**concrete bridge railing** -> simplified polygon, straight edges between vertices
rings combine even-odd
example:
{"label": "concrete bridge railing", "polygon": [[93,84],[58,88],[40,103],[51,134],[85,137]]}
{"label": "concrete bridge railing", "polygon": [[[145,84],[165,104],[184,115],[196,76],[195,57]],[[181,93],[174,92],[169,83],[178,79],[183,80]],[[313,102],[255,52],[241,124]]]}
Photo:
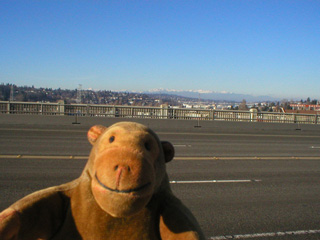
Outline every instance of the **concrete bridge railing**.
{"label": "concrete bridge railing", "polygon": [[175,108],[166,106],[156,107],[121,106],[89,104],[64,104],[63,102],[55,103],[16,102],[0,101],[0,114],[23,114],[46,115],[62,115],[79,116],[102,117],[140,118],[165,119],[191,120],[224,121],[264,122],[277,123],[320,124],[320,115],[316,114],[277,113],[269,112],[259,112],[255,109],[250,109],[250,111],[219,110],[207,109],[197,109]]}

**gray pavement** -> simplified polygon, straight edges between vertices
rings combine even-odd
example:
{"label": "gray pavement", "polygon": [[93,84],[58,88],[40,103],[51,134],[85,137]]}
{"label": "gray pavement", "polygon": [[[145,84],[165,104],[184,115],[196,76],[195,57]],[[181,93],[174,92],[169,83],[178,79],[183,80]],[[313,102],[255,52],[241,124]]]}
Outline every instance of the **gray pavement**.
{"label": "gray pavement", "polygon": [[[135,119],[135,120],[149,126],[158,133],[161,139],[171,141],[175,146],[176,152],[176,156],[188,156],[197,157],[204,156],[208,157],[253,156],[259,157],[268,156],[282,157],[311,156],[315,157],[320,156],[320,125],[271,124],[265,123],[227,122],[220,122],[204,121],[200,122],[201,128],[194,128],[199,124],[195,121],[167,120]],[[100,124],[108,126],[117,121],[132,121],[134,119],[102,118],[78,118],[79,124],[71,124],[75,121],[74,117],[56,116],[50,117],[46,116],[0,115],[0,154],[75,155],[88,155],[90,148],[86,138],[86,134],[89,128],[96,124]]]}
{"label": "gray pavement", "polygon": [[[177,158],[166,166],[171,181],[178,182],[170,184],[173,190],[192,211],[200,223],[208,239],[233,239],[225,235],[237,235],[237,239],[320,239],[320,126],[309,125],[297,126],[286,124],[275,124],[216,122],[202,122],[200,128],[194,128],[195,121],[139,120],[154,129],[162,139],[171,141],[175,146]],[[79,176],[86,162],[85,157],[89,154],[90,146],[86,139],[86,132],[91,125],[98,124],[108,125],[119,119],[79,119],[81,124],[72,124],[73,119],[64,117],[37,117],[19,118],[15,117],[10,120],[8,116],[0,115],[0,174],[0,211],[18,199],[36,190],[70,181]],[[38,156],[29,158],[10,158],[3,155],[19,155],[21,154]],[[71,159],[67,156],[84,156],[79,159]],[[273,236],[277,231],[284,236]],[[318,230],[315,234],[309,230]],[[187,158],[192,160],[176,160]]]}

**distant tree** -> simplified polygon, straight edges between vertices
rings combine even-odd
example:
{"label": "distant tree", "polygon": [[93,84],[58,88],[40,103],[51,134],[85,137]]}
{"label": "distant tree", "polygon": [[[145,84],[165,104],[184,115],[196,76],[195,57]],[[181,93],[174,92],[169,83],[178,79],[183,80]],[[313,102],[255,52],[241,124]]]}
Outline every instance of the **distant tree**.
{"label": "distant tree", "polygon": [[28,96],[26,92],[23,92],[22,97],[23,95],[23,100],[21,101],[27,102],[28,100]]}
{"label": "distant tree", "polygon": [[247,103],[246,105],[246,101],[247,100],[243,99],[239,106],[239,110],[248,110]]}
{"label": "distant tree", "polygon": [[0,87],[1,91],[0,89],[0,100],[4,101],[8,101],[10,97],[11,86],[8,83],[7,85],[1,84]]}
{"label": "distant tree", "polygon": [[311,104],[316,105],[317,105],[318,101],[315,99],[313,100],[312,100]]}
{"label": "distant tree", "polygon": [[307,104],[310,104],[311,101],[309,96],[306,101]]}
{"label": "distant tree", "polygon": [[283,99],[281,102],[281,107],[283,107],[285,109],[290,109],[291,108],[290,105],[289,101],[287,99]]}

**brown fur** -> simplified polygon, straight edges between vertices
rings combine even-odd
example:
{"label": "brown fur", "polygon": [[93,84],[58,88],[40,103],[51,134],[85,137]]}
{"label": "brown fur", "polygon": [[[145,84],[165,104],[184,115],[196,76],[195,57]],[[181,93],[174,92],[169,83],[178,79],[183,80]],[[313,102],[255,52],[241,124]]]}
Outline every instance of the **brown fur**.
{"label": "brown fur", "polygon": [[173,146],[168,142],[161,142],[155,133],[141,124],[125,122],[120,122],[108,128],[101,126],[93,126],[88,133],[88,140],[93,146],[86,166],[79,178],[71,182],[39,191],[29,195],[15,203],[0,214],[0,240],[32,240],[36,239],[65,240],[97,240],[110,239],[114,240],[133,239],[139,240],[148,239],[181,239],[186,240],[205,239],[197,222],[189,210],[171,192],[166,172],[165,163],[171,161],[174,155]]}

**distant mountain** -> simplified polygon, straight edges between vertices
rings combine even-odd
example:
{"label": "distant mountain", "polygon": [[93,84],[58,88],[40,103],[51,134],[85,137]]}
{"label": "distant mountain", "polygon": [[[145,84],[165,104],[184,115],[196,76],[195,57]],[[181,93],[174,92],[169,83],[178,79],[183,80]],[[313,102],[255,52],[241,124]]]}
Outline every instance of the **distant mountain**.
{"label": "distant mountain", "polygon": [[148,91],[144,91],[144,93],[151,94],[170,94],[177,95],[185,97],[193,98],[197,98],[209,100],[222,101],[232,101],[241,102],[244,98],[247,102],[268,101],[275,101],[279,100],[275,98],[270,96],[255,96],[246,94],[242,94],[226,92],[218,92],[203,90],[183,90],[163,89],[153,89]]}

